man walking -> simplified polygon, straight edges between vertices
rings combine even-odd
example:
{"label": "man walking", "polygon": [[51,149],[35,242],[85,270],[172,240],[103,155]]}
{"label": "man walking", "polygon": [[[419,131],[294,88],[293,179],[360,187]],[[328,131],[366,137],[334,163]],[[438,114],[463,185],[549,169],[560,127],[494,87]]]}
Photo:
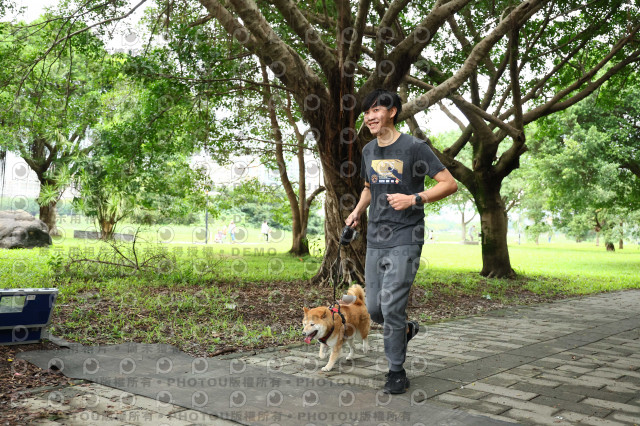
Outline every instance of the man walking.
{"label": "man walking", "polygon": [[[453,177],[424,141],[399,132],[395,127],[402,108],[398,94],[377,88],[363,99],[364,122],[375,138],[364,147],[362,155],[361,174],[365,181],[365,187],[356,207],[346,220],[347,225],[356,226],[362,213],[370,204],[367,237],[367,249],[365,266],[366,304],[371,317],[375,322],[383,324],[385,353],[389,366],[384,392],[394,394],[406,392],[410,384],[403,366],[405,361],[408,341],[418,333],[419,325],[414,321],[407,322],[406,311],[409,293],[418,268],[424,239],[424,204],[442,199],[458,190]],[[425,192],[424,187],[425,175],[435,179],[437,184]]]}
{"label": "man walking", "polygon": [[261,227],[261,232],[266,242],[268,242],[269,236],[270,228],[266,219],[265,219],[262,224]]}

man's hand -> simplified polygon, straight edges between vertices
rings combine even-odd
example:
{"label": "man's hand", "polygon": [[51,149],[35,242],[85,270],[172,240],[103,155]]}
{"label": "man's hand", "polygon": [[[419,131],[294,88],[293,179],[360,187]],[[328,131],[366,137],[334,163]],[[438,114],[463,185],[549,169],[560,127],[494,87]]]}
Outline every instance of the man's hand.
{"label": "man's hand", "polygon": [[397,210],[404,210],[410,207],[414,204],[415,199],[415,195],[409,195],[398,193],[393,194],[387,194],[387,199],[391,207]]}
{"label": "man's hand", "polygon": [[355,210],[346,218],[345,223],[347,226],[356,227],[359,222],[360,214],[361,213],[356,210]]}

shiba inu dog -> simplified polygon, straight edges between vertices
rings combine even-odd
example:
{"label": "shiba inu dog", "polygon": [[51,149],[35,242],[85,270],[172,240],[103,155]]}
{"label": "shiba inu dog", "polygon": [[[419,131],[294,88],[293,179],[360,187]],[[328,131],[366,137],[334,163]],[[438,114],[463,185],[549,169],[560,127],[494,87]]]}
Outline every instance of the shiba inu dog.
{"label": "shiba inu dog", "polygon": [[341,354],[341,347],[345,342],[350,349],[346,359],[350,360],[353,356],[353,339],[357,333],[363,339],[363,353],[367,352],[369,348],[367,338],[370,326],[370,317],[365,305],[363,288],[356,284],[349,288],[347,295],[355,297],[355,302],[347,304],[343,302],[327,307],[319,307],[311,309],[304,307],[303,334],[305,343],[311,343],[313,339],[317,339],[320,343],[319,358],[325,359],[327,346],[331,348],[331,352],[328,362],[322,371],[330,371]]}

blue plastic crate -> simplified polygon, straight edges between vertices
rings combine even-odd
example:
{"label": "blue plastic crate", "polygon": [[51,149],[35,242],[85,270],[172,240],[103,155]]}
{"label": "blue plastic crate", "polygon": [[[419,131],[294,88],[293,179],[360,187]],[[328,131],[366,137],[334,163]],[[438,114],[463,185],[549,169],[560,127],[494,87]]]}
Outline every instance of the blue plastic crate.
{"label": "blue plastic crate", "polygon": [[58,294],[58,289],[52,288],[32,288],[28,289],[0,289],[0,344],[17,344],[38,342],[41,338],[43,329],[49,324],[54,305]]}

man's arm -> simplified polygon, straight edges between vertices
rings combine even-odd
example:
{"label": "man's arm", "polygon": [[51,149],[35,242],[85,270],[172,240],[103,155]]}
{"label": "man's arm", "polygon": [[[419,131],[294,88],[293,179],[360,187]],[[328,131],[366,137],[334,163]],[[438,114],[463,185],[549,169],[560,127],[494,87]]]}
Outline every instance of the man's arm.
{"label": "man's arm", "polygon": [[[433,178],[439,183],[425,191],[418,193],[425,204],[430,202],[434,202],[444,198],[456,192],[458,188],[456,181],[448,170],[444,169],[436,174]],[[394,210],[404,210],[415,204],[415,196],[398,193],[393,194],[388,194],[387,199]]]}
{"label": "man's arm", "polygon": [[360,199],[358,203],[352,212],[345,221],[346,225],[354,227],[359,223],[359,219],[363,211],[369,206],[371,199],[370,184],[365,181],[365,187],[362,192]]}

